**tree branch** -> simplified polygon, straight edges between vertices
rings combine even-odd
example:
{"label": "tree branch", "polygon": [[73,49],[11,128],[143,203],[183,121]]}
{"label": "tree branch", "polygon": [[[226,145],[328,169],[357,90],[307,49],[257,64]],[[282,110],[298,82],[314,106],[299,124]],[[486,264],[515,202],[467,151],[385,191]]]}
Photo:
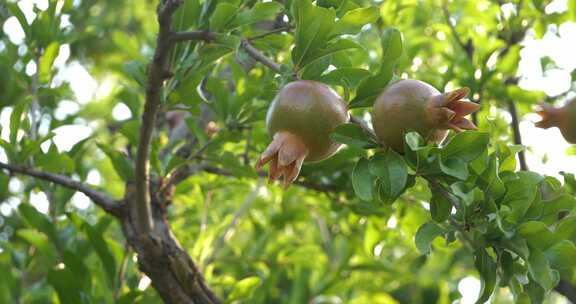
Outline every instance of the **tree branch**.
{"label": "tree branch", "polygon": [[207,31],[191,31],[187,32],[179,32],[171,33],[170,40],[173,42],[194,41],[194,40],[210,42],[216,39],[216,35],[214,33]]}
{"label": "tree branch", "polygon": [[33,177],[54,183],[59,185],[82,193],[89,197],[93,202],[102,208],[107,212],[117,217],[122,217],[124,213],[123,206],[118,202],[114,200],[104,193],[94,189],[78,181],[74,180],[67,176],[45,172],[23,167],[6,164],[0,162],[0,169],[5,169],[13,173],[16,173]]}
{"label": "tree branch", "polygon": [[[263,64],[272,70],[277,73],[281,73],[281,67],[280,65],[264,55],[251,44],[248,39],[242,39],[240,45],[248,54],[251,57],[257,61]],[[190,32],[182,32],[172,33],[170,41],[175,42],[180,42],[194,40],[199,40],[210,41],[215,39],[215,34],[211,32],[203,31],[192,31]]]}
{"label": "tree branch", "polygon": [[280,27],[264,33],[250,37],[247,38],[247,40],[251,41],[263,38],[273,34],[275,34],[283,32],[287,32],[291,30],[292,29],[289,24],[286,26]]}
{"label": "tree branch", "polygon": [[268,67],[272,70],[277,73],[281,73],[281,66],[277,63],[276,63],[264,55],[258,50],[252,46],[248,40],[244,39],[243,38],[240,45],[252,58]]}
{"label": "tree branch", "polygon": [[[184,169],[179,171],[177,176],[173,176],[172,183],[175,185],[181,182],[187,178],[199,172],[204,172],[222,176],[231,177],[237,176],[230,171],[217,167],[206,164],[198,164],[189,166]],[[336,187],[329,185],[325,185],[313,183],[305,181],[300,181],[296,180],[294,184],[308,189],[320,192],[327,193],[341,192],[342,190]],[[257,172],[259,177],[268,177],[267,173],[262,171]]]}
{"label": "tree branch", "polygon": [[455,27],[450,19],[450,15],[448,9],[446,1],[442,6],[443,15],[444,15],[446,23],[449,27],[453,36],[457,43],[462,49],[466,54],[471,64],[473,64],[473,57],[474,49],[471,43],[471,42],[465,44],[458,33]]}
{"label": "tree branch", "polygon": [[173,45],[171,27],[172,15],[181,3],[181,0],[167,0],[159,2],[158,11],[158,15],[159,31],[157,39],[157,45],[152,61],[148,67],[148,75],[144,108],[141,121],[139,139],[135,167],[135,177],[136,199],[132,201],[131,211],[135,212],[136,220],[139,230],[143,235],[147,234],[151,231],[153,224],[151,213],[149,186],[149,154],[151,139],[155,124],[157,112],[161,103],[161,99],[163,83],[168,72],[169,54]]}
{"label": "tree branch", "polygon": [[[508,110],[512,118],[512,127],[514,144],[518,145],[522,145],[522,141],[518,118],[517,109],[515,103],[511,100],[507,101],[508,106]],[[529,169],[526,161],[524,149],[518,152],[518,157],[520,165],[520,169],[523,171],[528,171]]]}

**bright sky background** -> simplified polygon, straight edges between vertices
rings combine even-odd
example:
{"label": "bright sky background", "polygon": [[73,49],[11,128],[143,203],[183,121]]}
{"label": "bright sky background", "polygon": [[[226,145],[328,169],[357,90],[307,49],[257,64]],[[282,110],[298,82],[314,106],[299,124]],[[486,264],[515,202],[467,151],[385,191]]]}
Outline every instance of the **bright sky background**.
{"label": "bright sky background", "polygon": [[[538,40],[530,33],[524,43],[519,67],[520,85],[523,89],[544,91],[549,97],[561,94],[571,89],[571,71],[576,68],[576,57],[574,53],[574,41],[576,41],[576,23],[566,23],[558,28],[552,26],[542,40]],[[546,130],[535,128],[532,122],[538,120],[537,116],[529,114],[521,118],[520,127],[524,144],[529,148],[526,155],[529,169],[545,174],[559,177],[558,171],[576,172],[576,156],[569,156],[565,153],[569,147],[556,128]],[[81,63],[75,61],[67,62],[70,52],[68,45],[62,45],[54,66],[59,70],[55,78],[55,83],[68,82],[76,95],[76,100],[64,100],[60,102],[55,115],[60,119],[77,112],[80,105],[107,95],[113,85],[108,82],[98,83]],[[84,121],[76,124],[61,127],[53,131],[57,134],[54,141],[58,148],[65,151],[70,149],[74,144],[90,135],[93,131]],[[463,296],[459,303],[474,303],[480,289],[480,282],[474,277],[465,277],[457,287]],[[24,34],[15,17],[11,17],[5,23],[2,30],[14,44],[21,44],[24,39]],[[34,4],[41,9],[48,8],[48,0],[20,0],[18,4],[30,23],[35,17],[32,9]],[[42,212],[48,212],[48,202],[44,193],[39,192],[31,195],[31,203]],[[567,10],[567,0],[556,0],[546,7],[546,13],[561,12]],[[550,56],[559,68],[543,72],[540,63],[540,57]],[[120,120],[129,118],[131,114],[126,107],[119,106],[113,109],[113,117]],[[76,194],[72,201],[77,208],[84,209],[90,205],[88,198],[81,194]],[[11,109],[6,107],[0,113],[0,125],[8,126]],[[17,199],[1,206],[0,213],[7,214],[20,203]],[[89,173],[89,182],[95,184],[101,183],[101,177],[95,170]],[[21,65],[30,75],[36,71],[35,64],[19,62],[15,65]],[[18,191],[23,186],[16,178],[10,184],[11,191]],[[4,127],[0,137],[8,139],[8,128]],[[63,17],[62,28],[69,26],[68,17]],[[6,161],[6,157],[0,149],[0,161]],[[5,46],[0,42],[0,54]],[[576,92],[567,96],[574,97]],[[548,159],[544,164],[542,159]],[[560,99],[559,104],[565,101]]]}

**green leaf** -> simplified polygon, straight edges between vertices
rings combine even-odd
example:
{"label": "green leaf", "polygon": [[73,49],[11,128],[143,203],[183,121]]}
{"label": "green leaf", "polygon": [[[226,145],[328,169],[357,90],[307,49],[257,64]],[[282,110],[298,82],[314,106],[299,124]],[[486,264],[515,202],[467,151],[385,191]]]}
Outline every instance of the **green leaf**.
{"label": "green leaf", "polygon": [[355,42],[351,40],[347,39],[340,39],[333,42],[328,43],[325,47],[316,49],[312,52],[311,52],[301,61],[300,66],[301,68],[317,60],[325,57],[334,53],[350,49],[363,49],[363,47]]}
{"label": "green leaf", "polygon": [[347,124],[342,124],[336,127],[334,131],[330,134],[330,138],[335,141],[349,146],[356,147],[362,149],[366,149],[373,148],[377,146],[375,142],[370,138],[370,135],[365,132],[361,127],[356,124],[350,123],[345,123]]}
{"label": "green leaf", "polygon": [[90,303],[87,295],[82,292],[82,285],[79,283],[81,282],[70,269],[53,269],[48,272],[47,279],[48,283],[53,286],[57,293],[60,303]]}
{"label": "green leaf", "polygon": [[314,55],[319,50],[325,48],[330,33],[334,27],[336,14],[334,10],[320,7],[313,5],[310,0],[293,0],[291,9],[295,24],[294,41],[295,45],[292,51],[292,60],[296,69],[299,70],[304,66],[303,62],[312,62],[307,58]]}
{"label": "green leaf", "polygon": [[39,167],[44,169],[44,170],[56,173],[72,173],[75,168],[75,164],[74,160],[64,153],[60,153],[54,143],[52,143],[47,153],[43,153],[36,156],[36,163]]}
{"label": "green leaf", "polygon": [[498,160],[497,156],[493,152],[490,156],[488,163],[478,180],[478,184],[486,191],[496,200],[498,200],[505,194],[506,190],[505,186],[498,174]]}
{"label": "green leaf", "polygon": [[427,254],[430,252],[432,243],[435,238],[442,235],[445,231],[440,227],[432,222],[428,222],[420,226],[415,236],[415,243],[418,250],[423,254]]}
{"label": "green leaf", "polygon": [[350,104],[350,108],[365,107],[372,106],[375,100],[389,83],[393,76],[393,71],[396,63],[403,53],[403,42],[401,33],[397,29],[389,28],[384,31],[381,42],[382,46],[382,61],[380,69],[377,74],[366,79],[359,86],[357,95]]}
{"label": "green leaf", "polygon": [[559,274],[557,271],[550,268],[548,261],[543,253],[539,249],[535,248],[531,248],[528,263],[528,269],[530,273],[534,279],[545,291],[549,291],[557,285],[559,281]]}
{"label": "green leaf", "polygon": [[502,199],[501,204],[508,206],[511,210],[510,214],[505,217],[508,220],[513,223],[520,223],[526,213],[532,204],[536,197],[537,191],[537,184],[527,176],[525,176],[505,182],[506,189],[506,193]]}
{"label": "green leaf", "polygon": [[13,15],[16,17],[19,23],[27,37],[28,38],[30,30],[30,27],[26,19],[24,14],[20,9],[17,4],[18,3],[10,3],[10,2],[5,4]]}
{"label": "green leaf", "polygon": [[47,216],[37,211],[34,207],[29,204],[22,203],[18,207],[19,212],[29,225],[34,228],[45,234],[50,239],[53,244],[57,246],[59,242],[57,235],[57,232],[54,225]]}
{"label": "green leaf", "polygon": [[481,281],[481,288],[480,295],[476,303],[479,304],[484,303],[488,301],[494,290],[496,283],[497,276],[496,275],[496,264],[484,249],[478,250],[475,255],[475,266],[478,271],[480,275]]}
{"label": "green leaf", "polygon": [[339,85],[343,86],[346,84],[350,86],[349,89],[356,88],[361,81],[366,78],[370,76],[370,72],[368,70],[357,68],[347,67],[336,69],[321,76],[320,81],[329,85]]}
{"label": "green leaf", "polygon": [[542,221],[551,224],[556,223],[559,217],[559,212],[570,212],[576,209],[576,199],[574,196],[566,194],[562,194],[552,199],[542,202],[543,208],[541,218]]}
{"label": "green leaf", "polygon": [[379,16],[379,9],[376,7],[365,7],[351,10],[346,12],[336,23],[330,35],[331,36],[346,34],[357,34],[361,30],[364,25],[375,22]]}
{"label": "green leaf", "polygon": [[146,85],[146,65],[147,64],[142,61],[138,60],[133,60],[124,64],[123,68],[124,72],[133,78],[140,86],[145,87]]}
{"label": "green leaf", "polygon": [[90,286],[91,276],[90,271],[82,259],[82,257],[78,256],[76,253],[69,249],[65,249],[62,255],[63,261],[67,269],[71,271],[79,282],[82,290],[87,290]]}
{"label": "green leaf", "polygon": [[517,230],[518,234],[526,239],[531,248],[536,248],[542,251],[544,251],[561,240],[551,231],[548,228],[544,223],[536,221],[529,221],[520,225]]}
{"label": "green leaf", "polygon": [[46,48],[41,58],[38,71],[39,75],[39,81],[45,84],[50,82],[52,77],[52,68],[54,61],[58,55],[60,46],[60,44],[56,42],[51,42]]}
{"label": "green leaf", "polygon": [[567,239],[576,242],[576,216],[568,216],[560,220],[560,221],[557,226],[555,231],[558,238],[563,239]]}
{"label": "green leaf", "polygon": [[263,21],[270,20],[274,20],[274,19],[282,9],[283,7],[280,3],[276,2],[269,2],[263,3],[258,1],[250,10],[241,12],[238,16],[237,21],[237,26],[243,26]]}
{"label": "green leaf", "polygon": [[576,260],[576,247],[574,243],[567,240],[563,240],[547,250],[544,253],[547,259],[550,263],[553,268],[559,271],[562,277],[570,280],[574,274],[574,263]]}
{"label": "green leaf", "polygon": [[10,196],[8,185],[9,185],[9,181],[10,179],[8,175],[3,172],[5,171],[0,170],[0,202],[2,202],[9,194]]}
{"label": "green leaf", "polygon": [[235,284],[234,288],[228,297],[227,301],[247,300],[253,298],[253,295],[257,288],[262,284],[262,280],[259,277],[253,276],[242,279]]}
{"label": "green leaf", "polygon": [[402,157],[397,153],[391,149],[386,149],[385,151],[374,155],[370,160],[369,170],[372,175],[377,176],[380,184],[380,194],[384,194],[383,198],[385,202],[393,202],[404,190],[406,186],[408,175],[407,167]]}
{"label": "green leaf", "polygon": [[227,2],[220,2],[217,6],[210,19],[210,29],[213,31],[218,32],[225,29],[229,25],[233,22],[236,17],[239,10],[237,6]]}
{"label": "green leaf", "polygon": [[369,170],[369,162],[366,158],[361,158],[356,164],[353,170],[352,175],[352,182],[353,188],[357,196],[362,200],[367,201],[371,201],[373,197],[372,189],[373,187],[373,178]]}
{"label": "green leaf", "polygon": [[14,107],[11,114],[10,119],[10,133],[9,140],[12,145],[16,145],[18,132],[20,128],[22,120],[25,116],[27,110],[29,106],[31,99],[27,97],[26,99],[17,103]]}
{"label": "green leaf", "polygon": [[479,157],[487,148],[489,141],[489,137],[488,133],[484,133],[471,131],[467,131],[456,134],[442,150],[441,154],[443,159],[457,158],[465,162],[470,162]]}
{"label": "green leaf", "polygon": [[431,215],[434,221],[439,222],[443,222],[448,219],[451,213],[452,209],[452,205],[444,195],[437,190],[432,190],[432,196],[430,202],[430,209]]}
{"label": "green leaf", "polygon": [[112,252],[103,236],[104,231],[101,231],[88,223],[75,214],[67,214],[69,218],[79,230],[82,230],[86,235],[92,247],[101,261],[107,276],[108,286],[112,289],[115,285],[116,269],[116,261]]}
{"label": "green leaf", "polygon": [[127,156],[120,152],[113,149],[102,144],[96,144],[108,157],[111,161],[114,168],[117,174],[125,181],[129,181],[133,180],[134,169],[131,161],[127,157]]}
{"label": "green leaf", "polygon": [[440,168],[442,172],[446,174],[454,177],[461,180],[465,180],[468,178],[469,174],[467,163],[463,160],[459,158],[450,158],[446,159],[440,158]]}

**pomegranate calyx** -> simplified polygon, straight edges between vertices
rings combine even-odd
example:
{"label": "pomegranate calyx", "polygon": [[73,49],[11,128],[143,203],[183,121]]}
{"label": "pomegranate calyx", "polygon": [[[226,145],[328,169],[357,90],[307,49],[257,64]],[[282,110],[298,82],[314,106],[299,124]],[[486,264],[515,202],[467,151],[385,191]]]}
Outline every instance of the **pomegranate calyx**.
{"label": "pomegranate calyx", "polygon": [[535,112],[541,117],[541,121],[535,122],[535,127],[546,129],[560,125],[559,124],[558,109],[549,104],[543,103],[539,103],[539,109]]}
{"label": "pomegranate calyx", "polygon": [[447,118],[447,127],[456,131],[459,132],[463,130],[476,130],[477,128],[474,124],[464,117],[475,112],[480,108],[479,104],[470,101],[464,98],[468,95],[470,91],[466,86],[453,91],[443,94],[444,98],[444,104],[442,110]]}
{"label": "pomegranate calyx", "polygon": [[266,163],[270,163],[268,177],[270,183],[284,175],[283,186],[286,188],[295,181],[298,176],[305,158],[308,154],[308,149],[302,140],[293,134],[288,132],[279,132],[274,135],[273,140],[262,154],[256,165],[257,170],[261,169]]}

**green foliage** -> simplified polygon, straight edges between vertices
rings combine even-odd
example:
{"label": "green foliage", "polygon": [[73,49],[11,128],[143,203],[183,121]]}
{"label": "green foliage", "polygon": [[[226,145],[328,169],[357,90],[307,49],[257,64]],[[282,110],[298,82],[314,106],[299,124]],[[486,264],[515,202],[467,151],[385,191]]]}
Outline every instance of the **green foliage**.
{"label": "green foliage", "polygon": [[[452,303],[461,298],[457,283],[469,275],[480,279],[481,289],[477,303],[555,303],[559,297],[552,291],[559,281],[576,284],[573,264],[576,259],[576,180],[573,172],[562,172],[563,180],[533,172],[517,172],[516,154],[527,149],[513,143],[507,118],[508,101],[514,101],[521,117],[547,96],[543,92],[529,91],[517,82],[525,32],[537,39],[563,23],[576,20],[576,1],[569,1],[565,12],[545,13],[550,1],[511,1],[503,8],[499,1],[380,1],[294,0],[288,1],[186,0],[173,16],[175,31],[207,30],[215,34],[215,40],[177,43],[171,53],[150,153],[151,187],[161,187],[184,171],[194,173],[176,185],[166,206],[168,220],[176,237],[202,271],[209,286],[228,303]],[[0,4],[0,24],[5,32],[7,20],[20,26],[26,38],[18,45],[7,35],[0,35],[0,111],[2,115],[0,161],[63,175],[88,183],[120,200],[134,179],[133,169],[148,74],[157,35],[156,1],[48,1],[48,7],[36,7],[30,12],[16,0]],[[71,189],[0,169],[0,303],[160,303],[160,297],[145,281],[116,221]],[[286,191],[275,185],[261,186],[262,174],[253,165],[270,140],[265,128],[266,109],[279,88],[295,78],[318,80],[332,86],[348,103],[354,117],[367,118],[374,100],[389,84],[400,78],[422,79],[439,89],[466,86],[472,90],[470,97],[483,105],[477,116],[480,131],[453,134],[440,146],[429,145],[418,133],[406,133],[404,155],[381,147],[372,134],[355,122],[341,125],[330,136],[344,147],[329,160],[304,165],[298,183]],[[60,145],[62,137],[76,137],[58,132],[59,126],[89,126],[93,134],[67,149]],[[95,91],[61,76],[72,67],[84,67],[100,87]],[[280,67],[280,74],[259,63],[241,46],[245,40]],[[548,55],[539,61],[544,72],[559,66]],[[129,107],[129,119],[116,119],[113,108]],[[62,111],[72,101],[78,111]],[[60,57],[70,53],[64,66]],[[77,98],[86,92],[90,101]]]}

